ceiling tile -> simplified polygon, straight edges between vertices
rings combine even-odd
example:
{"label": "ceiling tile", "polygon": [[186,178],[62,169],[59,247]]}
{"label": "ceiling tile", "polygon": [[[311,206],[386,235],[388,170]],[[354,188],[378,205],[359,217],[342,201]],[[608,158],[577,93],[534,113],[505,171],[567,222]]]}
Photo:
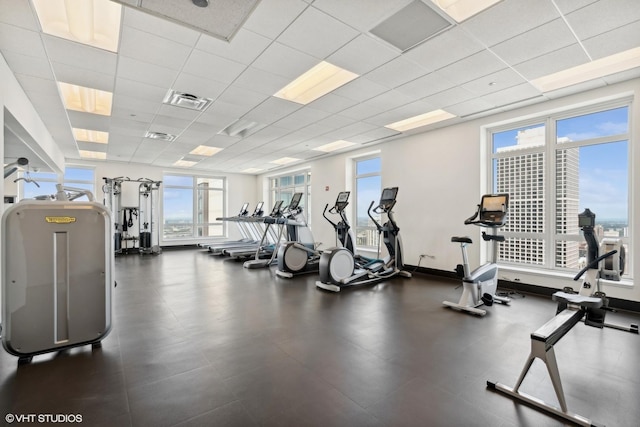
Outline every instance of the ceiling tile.
{"label": "ceiling tile", "polygon": [[269,38],[274,39],[287,28],[308,5],[304,2],[300,0],[270,0],[266,1],[261,1],[246,21],[243,27]]}
{"label": "ceiling tile", "polygon": [[82,69],[89,70],[105,74],[109,74],[113,75],[116,71],[117,57],[115,53],[48,35],[43,35],[43,39],[49,59],[53,62],[64,64]]}
{"label": "ceiling tile", "polygon": [[640,20],[634,22],[583,41],[584,47],[593,59],[598,59],[640,46]]}
{"label": "ceiling tile", "polygon": [[510,0],[501,2],[462,23],[461,27],[471,34],[486,46],[492,46],[558,18],[559,14],[551,0]]}
{"label": "ceiling tile", "polygon": [[124,7],[124,13],[123,26],[132,28],[146,32],[190,47],[194,46],[200,37],[200,33],[190,28],[158,17],[131,7]]}
{"label": "ceiling tile", "polygon": [[57,96],[59,97],[58,87],[55,81],[31,76],[18,74],[16,77],[25,92],[38,94],[38,96],[42,95]]}
{"label": "ceiling tile", "polygon": [[121,93],[115,93],[113,100],[113,110],[120,109],[127,111],[131,111],[142,114],[142,113],[155,114],[160,106],[161,102],[155,102],[140,98],[124,95]]}
{"label": "ceiling tile", "polygon": [[523,83],[518,85],[507,88],[503,90],[491,93],[483,97],[483,100],[500,107],[524,100],[539,98],[542,102],[542,93],[537,89],[528,83]]}
{"label": "ceiling tile", "polygon": [[214,55],[198,50],[194,50],[184,65],[183,72],[202,77],[209,78],[222,83],[230,83],[238,77],[245,68],[245,65]]}
{"label": "ceiling tile", "polygon": [[78,68],[74,66],[55,62],[51,63],[57,81],[73,84],[110,92],[114,92],[114,74],[107,74],[89,70]]}
{"label": "ceiling tile", "polygon": [[409,60],[408,60],[403,56],[394,59],[366,74],[365,77],[370,80],[391,89],[422,76],[428,73],[426,69]]}
{"label": "ceiling tile", "polygon": [[340,87],[332,92],[333,94],[360,102],[374,97],[389,90],[388,89],[363,77],[359,77]]}
{"label": "ceiling tile", "polygon": [[495,104],[490,103],[479,98],[466,101],[447,107],[447,111],[457,116],[462,117],[480,112],[494,108]]}
{"label": "ceiling tile", "polygon": [[337,95],[334,93],[329,93],[315,100],[310,104],[313,108],[325,111],[332,113],[337,113],[358,103],[358,101],[354,100],[341,96]]}
{"label": "ceiling tile", "polygon": [[115,87],[117,95],[123,95],[155,102],[161,103],[168,90],[168,87],[160,87],[124,78],[117,78]]}
{"label": "ceiling tile", "polygon": [[483,76],[491,74],[506,68],[506,64],[490,52],[485,50],[463,59],[455,63],[443,68],[437,71],[441,75],[446,75],[447,79],[458,85],[465,83]]}
{"label": "ceiling tile", "polygon": [[277,38],[278,42],[298,50],[314,56],[319,59],[324,59],[331,54],[343,46],[358,35],[358,32],[321,11],[310,6]]}
{"label": "ceiling tile", "polygon": [[274,42],[260,55],[252,65],[254,67],[278,75],[285,77],[290,80],[293,80],[314,66],[319,62],[318,59],[287,46],[280,43]]}
{"label": "ceiling tile", "polygon": [[366,35],[361,34],[327,58],[327,61],[342,68],[346,69],[357,74],[362,75],[386,63],[399,56],[399,53],[383,44]]}
{"label": "ceiling tile", "polygon": [[392,15],[404,7],[412,1],[410,0],[351,0],[347,1],[341,0],[314,0],[313,7],[317,8],[343,22],[347,22],[353,27],[362,32],[367,32],[384,19]]}
{"label": "ceiling tile", "polygon": [[389,138],[396,135],[399,135],[400,133],[394,130],[383,127],[379,127],[374,129],[352,137],[349,140],[356,143],[364,144],[377,141],[383,139]]}
{"label": "ceiling tile", "polygon": [[516,36],[506,41],[493,46],[491,50],[508,63],[513,64],[517,64],[527,60],[533,57],[537,57],[570,45],[575,43],[576,40],[570,29],[562,19],[557,19],[552,21],[525,33]]}
{"label": "ceiling tile", "polygon": [[538,57],[518,64],[512,67],[526,78],[530,80],[547,75],[585,63],[590,61],[583,50],[578,43]]}
{"label": "ceiling tile", "polygon": [[422,101],[415,101],[417,102],[408,103],[366,119],[366,123],[371,123],[380,126],[385,126],[392,123],[432,111],[436,109],[434,106]]}
{"label": "ceiling tile", "polygon": [[423,67],[427,71],[433,71],[472,55],[484,49],[483,45],[474,39],[466,32],[459,27],[455,27],[448,30],[412,49],[405,53],[403,57],[416,63]]}
{"label": "ceiling tile", "polygon": [[595,36],[618,28],[635,21],[640,20],[640,6],[637,0],[600,0],[566,15],[567,20],[577,35],[582,40],[587,39]]}
{"label": "ceiling tile", "polygon": [[271,40],[261,35],[245,29],[240,29],[230,42],[223,41],[207,35],[203,34],[200,38],[196,46],[197,49],[240,63],[247,65],[251,64],[267,47],[271,42]]}
{"label": "ceiling tile", "polygon": [[315,109],[308,107],[304,107],[297,110],[285,117],[277,121],[274,125],[288,129],[295,130],[316,122],[330,115],[330,113],[325,111]]}
{"label": "ceiling tile", "polygon": [[576,10],[584,7],[592,3],[599,1],[600,0],[554,0],[560,10],[563,14],[567,14]]}
{"label": "ceiling tile", "polygon": [[0,23],[0,51],[6,51],[38,57],[44,57],[45,53],[44,47],[39,33],[4,23]]}
{"label": "ceiling tile", "polygon": [[120,117],[112,117],[109,129],[110,135],[113,133],[120,135],[134,136],[141,137],[144,135],[149,126],[149,123],[147,123]]}
{"label": "ceiling tile", "polygon": [[244,119],[257,122],[260,124],[271,124],[301,108],[301,105],[278,98],[271,97],[247,113],[243,118]]}
{"label": "ceiling tile", "polygon": [[396,88],[397,91],[413,96],[424,97],[438,93],[455,86],[455,83],[447,78],[447,74],[443,72],[437,71],[418,78]]}
{"label": "ceiling tile", "polygon": [[191,51],[191,47],[130,27],[125,26],[122,31],[119,50],[121,56],[133,58],[149,63],[177,70],[181,69],[186,59],[188,58]]}
{"label": "ceiling tile", "polygon": [[39,25],[35,16],[32,14],[31,9],[30,2],[23,1],[17,2],[14,0],[0,0],[0,18],[0,22],[23,28],[32,31],[39,31]]}
{"label": "ceiling tile", "polygon": [[460,103],[477,97],[478,96],[461,87],[456,86],[423,98],[423,101],[446,110],[446,107]]}
{"label": "ceiling tile", "polygon": [[110,117],[88,113],[70,110],[66,110],[70,121],[71,127],[108,132],[110,123]]}
{"label": "ceiling tile", "polygon": [[252,67],[248,67],[244,71],[233,83],[232,89],[234,87],[252,90],[252,92],[262,94],[262,96],[271,96],[277,92],[289,83],[290,79],[265,71]]}
{"label": "ceiling tile", "polygon": [[148,63],[134,59],[120,56],[118,60],[117,73],[118,78],[123,78],[156,86],[163,87],[169,89],[179,72],[175,70]]}
{"label": "ceiling tile", "polygon": [[2,54],[3,55],[11,70],[16,74],[30,75],[30,76],[44,79],[55,80],[49,63],[43,56],[42,58],[33,56],[25,55],[13,52],[7,51]]}
{"label": "ceiling tile", "polygon": [[227,85],[213,80],[183,72],[184,73],[179,74],[176,80],[172,86],[172,89],[181,92],[195,95],[199,97],[215,100],[225,89]]}
{"label": "ceiling tile", "polygon": [[512,69],[508,68],[479,78],[464,84],[460,87],[476,95],[484,95],[504,90],[504,89],[524,83],[525,79]]}
{"label": "ceiling tile", "polygon": [[202,113],[198,111],[186,108],[179,107],[174,105],[160,104],[157,112],[158,116],[157,119],[174,120],[178,120],[181,122],[191,123],[193,121]]}

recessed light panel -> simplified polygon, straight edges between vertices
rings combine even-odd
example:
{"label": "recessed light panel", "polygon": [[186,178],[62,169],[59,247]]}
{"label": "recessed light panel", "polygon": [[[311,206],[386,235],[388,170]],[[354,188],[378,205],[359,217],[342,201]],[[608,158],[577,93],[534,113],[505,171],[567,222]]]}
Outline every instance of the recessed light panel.
{"label": "recessed light panel", "polygon": [[456,117],[455,115],[439,109],[423,114],[399,121],[385,126],[386,127],[401,132],[424,126]]}
{"label": "recessed light panel", "polygon": [[80,157],[86,159],[94,159],[105,160],[107,156],[105,152],[101,152],[85,150],[79,150]]}
{"label": "recessed light panel", "polygon": [[257,173],[262,171],[264,169],[254,168],[249,168],[242,171],[244,173]]}
{"label": "recessed light panel", "polygon": [[300,160],[301,159],[286,157],[284,157],[279,159],[271,161],[270,163],[278,164],[280,165],[284,165],[295,162]]}
{"label": "recessed light panel", "polygon": [[457,22],[460,23],[486,9],[503,0],[431,0],[432,2]]}
{"label": "recessed light panel", "polygon": [[222,151],[222,148],[202,145],[200,145],[191,151],[190,154],[204,156],[212,156],[216,154],[221,151]]}
{"label": "recessed light panel", "polygon": [[596,60],[574,67],[549,75],[532,80],[530,83],[543,92],[547,92],[616,73],[628,70],[632,68],[640,67],[640,47],[638,47]]}
{"label": "recessed light panel", "polygon": [[114,52],[118,52],[121,16],[121,6],[108,0],[33,0],[34,7],[44,33]]}
{"label": "recessed light panel", "polygon": [[316,151],[329,152],[330,152],[355,145],[356,144],[345,140],[339,140],[328,144],[326,144],[312,149]]}
{"label": "recessed light panel", "polygon": [[305,105],[336,89],[341,86],[358,77],[358,75],[354,73],[324,61],[323,61],[306,72],[277,92],[274,96],[283,99]]}
{"label": "recessed light panel", "polygon": [[66,83],[62,82],[58,82],[58,84],[63,100],[66,109],[94,114],[109,116],[111,115],[112,101],[112,93],[105,91]]}
{"label": "recessed light panel", "polygon": [[73,134],[76,141],[92,142],[93,143],[107,144],[109,137],[109,133],[107,132],[92,130],[76,128],[72,128]]}
{"label": "recessed light panel", "polygon": [[172,165],[179,167],[191,167],[198,163],[197,161],[193,161],[181,159],[177,161]]}

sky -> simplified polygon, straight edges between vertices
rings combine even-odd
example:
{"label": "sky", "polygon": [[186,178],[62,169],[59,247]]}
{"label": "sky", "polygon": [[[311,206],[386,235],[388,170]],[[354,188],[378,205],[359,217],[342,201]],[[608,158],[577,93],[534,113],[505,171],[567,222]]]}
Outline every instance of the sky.
{"label": "sky", "polygon": [[[587,208],[596,213],[598,222],[608,220],[628,221],[629,172],[628,155],[628,141],[623,140],[616,142],[580,147],[579,186],[580,210]],[[556,125],[558,138],[566,137],[573,141],[581,141],[601,137],[622,134],[628,132],[628,107],[623,107],[591,114],[558,120]],[[502,132],[494,135],[494,149],[516,145],[516,136],[518,129]],[[544,125],[540,124],[527,127],[532,128]]]}

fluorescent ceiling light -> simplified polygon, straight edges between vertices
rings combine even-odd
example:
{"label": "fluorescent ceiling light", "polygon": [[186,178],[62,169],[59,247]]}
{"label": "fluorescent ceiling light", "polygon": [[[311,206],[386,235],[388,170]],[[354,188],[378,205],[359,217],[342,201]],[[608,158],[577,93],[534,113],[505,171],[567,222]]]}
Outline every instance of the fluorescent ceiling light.
{"label": "fluorescent ceiling light", "polygon": [[294,162],[298,161],[301,159],[286,157],[284,157],[279,159],[271,161],[270,163],[278,164],[281,165],[285,165]]}
{"label": "fluorescent ceiling light", "polygon": [[502,0],[431,0],[432,2],[457,22],[459,23],[501,1]]}
{"label": "fluorescent ceiling light", "polygon": [[96,159],[105,160],[107,156],[106,152],[101,152],[85,150],[79,150],[79,155],[80,153],[81,158],[90,159]]}
{"label": "fluorescent ceiling light", "polygon": [[118,44],[120,31],[121,11],[121,5],[107,0],[33,0],[34,7],[44,33],[114,52],[118,52]]}
{"label": "fluorescent ceiling light", "polygon": [[640,47],[628,50],[574,67],[549,75],[532,80],[531,84],[541,91],[546,92],[569,86],[630,69],[636,67],[640,67]]}
{"label": "fluorescent ceiling light", "polygon": [[182,167],[191,167],[198,163],[197,161],[192,161],[181,159],[172,164],[175,166]]}
{"label": "fluorescent ceiling light", "polygon": [[107,144],[109,137],[109,133],[107,132],[92,130],[77,128],[72,128],[73,134],[76,141],[92,142],[93,143]]}
{"label": "fluorescent ceiling light", "polygon": [[345,140],[339,140],[334,142],[330,143],[314,148],[313,149],[313,150],[317,151],[328,152],[327,153],[351,146],[352,146],[356,144]]}
{"label": "fluorescent ceiling light", "polygon": [[207,156],[212,156],[223,150],[222,148],[200,145],[191,151],[190,154],[196,155]]}
{"label": "fluorescent ceiling light", "polygon": [[440,109],[396,122],[385,126],[386,127],[401,132],[424,126],[452,118],[457,116]]}
{"label": "fluorescent ceiling light", "polygon": [[305,105],[358,77],[358,75],[329,63],[322,61],[277,92],[274,96],[280,98]]}
{"label": "fluorescent ceiling light", "polygon": [[66,83],[62,82],[58,82],[58,84],[66,109],[95,114],[109,116],[111,115],[112,101],[112,93],[95,89]]}
{"label": "fluorescent ceiling light", "polygon": [[242,171],[244,173],[255,173],[260,172],[264,169],[254,168],[249,168]]}

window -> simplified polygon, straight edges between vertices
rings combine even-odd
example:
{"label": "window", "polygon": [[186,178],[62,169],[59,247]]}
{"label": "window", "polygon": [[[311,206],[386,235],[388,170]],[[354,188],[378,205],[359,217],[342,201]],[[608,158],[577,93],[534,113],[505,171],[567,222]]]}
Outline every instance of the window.
{"label": "window", "polygon": [[[55,195],[57,192],[56,185],[58,182],[58,174],[49,172],[29,172],[29,177],[35,182],[30,182],[24,181],[23,191],[23,197],[28,199],[44,195]],[[63,179],[63,185],[67,187],[81,188],[90,191],[95,197],[95,174],[93,168],[79,167],[66,167]],[[75,200],[89,200],[84,196]]]}
{"label": "window", "polygon": [[[356,247],[363,248],[373,248],[378,246],[379,235],[375,226],[367,214],[368,209],[372,201],[375,203],[379,200],[382,189],[381,184],[381,161],[380,157],[370,157],[372,158],[360,159],[355,160],[355,199],[356,225],[355,229],[356,239]],[[380,221],[379,215],[374,215],[377,221]]]}
{"label": "window", "polygon": [[510,193],[509,219],[502,232],[508,239],[500,245],[499,261],[550,269],[575,270],[584,263],[586,245],[578,227],[578,214],[588,208],[596,214],[596,231],[598,238],[613,237],[621,240],[627,252],[625,276],[629,277],[632,257],[630,249],[630,206],[629,139],[629,105],[619,104],[599,108],[550,116],[518,126],[489,130],[491,169],[491,187],[493,191]]}
{"label": "window", "polygon": [[223,216],[225,211],[225,194],[226,182],[224,178],[205,177],[181,175],[163,175],[163,240],[188,239],[193,239],[205,237],[217,237],[224,236],[224,229],[223,222],[215,219]]}
{"label": "window", "polygon": [[291,175],[286,175],[270,178],[270,206],[273,206],[278,200],[283,200],[283,206],[287,206],[291,200],[294,193],[299,192],[303,193],[303,197],[300,205],[305,210],[303,211],[308,223],[310,223],[310,216],[308,213],[311,209],[311,175],[310,171],[301,171]]}

